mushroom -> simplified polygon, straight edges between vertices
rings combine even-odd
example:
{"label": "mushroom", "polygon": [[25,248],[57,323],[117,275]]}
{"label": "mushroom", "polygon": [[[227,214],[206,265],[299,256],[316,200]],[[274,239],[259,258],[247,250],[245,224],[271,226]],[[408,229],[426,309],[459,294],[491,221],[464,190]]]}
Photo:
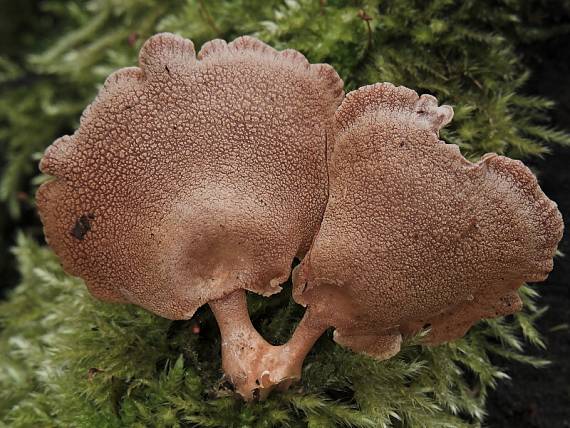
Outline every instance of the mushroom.
{"label": "mushroom", "polygon": [[[300,53],[290,50],[279,52],[251,37],[241,37],[228,44],[218,39],[205,44],[196,58],[192,42],[171,34],[157,34],[144,43],[139,58],[140,68],[125,68],[110,75],[95,101],[83,113],[78,131],[55,141],[46,151],[39,168],[54,178],[39,188],[36,199],[47,239],[68,273],[82,277],[93,296],[109,302],[133,303],[169,319],[189,319],[201,305],[209,304],[217,320],[222,338],[222,367],[244,399],[265,398],[273,388],[285,389],[300,376],[303,360],[319,336],[332,325],[336,342],[384,359],[398,352],[402,336],[431,325],[430,343],[437,343],[460,336],[478,319],[514,312],[521,304],[515,292],[522,282],[543,280],[552,268],[552,258],[563,228],[556,205],[544,196],[530,171],[519,162],[488,154],[475,165],[462,158],[457,147],[438,141],[438,130],[452,119],[451,107],[438,107],[435,98],[385,84],[363,87],[344,99],[343,82],[329,64],[310,65]],[[269,345],[253,327],[247,309],[246,290],[268,296],[281,290],[279,285],[288,279],[293,258],[304,259],[294,274],[294,298],[308,308],[289,342],[279,346]]]}
{"label": "mushroom", "polygon": [[439,129],[452,120],[453,110],[448,106],[438,106],[436,98],[429,95],[418,96],[413,90],[384,83],[364,87],[348,94],[336,113],[335,139],[329,166],[329,198],[323,220],[309,252],[294,275],[294,298],[309,308],[314,324],[335,327],[334,338],[339,344],[380,359],[390,358],[399,351],[402,338],[429,327],[426,343],[434,345],[460,337],[479,319],[511,314],[522,307],[516,290],[526,281],[544,281],[552,268],[554,254],[564,226],[557,206],[544,195],[531,171],[519,161],[489,153],[473,164],[462,157],[457,146],[439,141]]}
{"label": "mushroom", "polygon": [[39,187],[37,201],[47,240],[69,273],[83,278],[92,295],[107,302],[133,303],[169,319],[189,319],[200,306],[209,302],[221,329],[223,369],[245,399],[264,396],[276,385],[300,376],[300,364],[310,348],[297,345],[294,358],[291,346],[271,347],[254,329],[248,316],[245,295],[246,290],[267,296],[280,291],[280,284],[288,279],[293,259],[304,256],[320,223],[327,199],[326,141],[333,139],[334,114],[344,95],[343,83],[333,68],[326,64],[310,65],[303,55],[293,50],[278,51],[251,37],[241,37],[228,44],[220,39],[207,42],[196,57],[192,42],[171,34],[157,34],[142,46],[139,58],[140,67],[123,68],[109,76],[96,99],[83,113],[78,131],[57,140],[47,149],[40,164],[41,171],[56,178]]}

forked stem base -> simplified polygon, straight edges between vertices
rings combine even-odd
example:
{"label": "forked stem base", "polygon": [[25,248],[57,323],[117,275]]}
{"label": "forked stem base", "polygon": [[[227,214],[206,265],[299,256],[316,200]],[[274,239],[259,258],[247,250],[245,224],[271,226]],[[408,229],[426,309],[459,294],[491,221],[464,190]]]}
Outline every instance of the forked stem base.
{"label": "forked stem base", "polygon": [[265,399],[273,389],[286,390],[295,381],[300,379],[302,366],[304,359],[316,341],[328,327],[314,320],[309,307],[290,340],[286,344],[275,346],[268,343],[255,329],[251,322],[247,308],[246,295],[244,290],[239,290],[221,299],[210,302],[210,306],[217,320],[222,335],[222,366],[225,373],[234,385],[237,392],[247,401]]}

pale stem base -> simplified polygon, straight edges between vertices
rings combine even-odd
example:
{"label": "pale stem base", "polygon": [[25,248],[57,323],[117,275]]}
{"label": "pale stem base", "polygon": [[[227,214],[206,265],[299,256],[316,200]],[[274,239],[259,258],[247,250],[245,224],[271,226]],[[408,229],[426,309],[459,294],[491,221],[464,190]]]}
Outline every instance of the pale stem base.
{"label": "pale stem base", "polygon": [[209,303],[216,318],[221,332],[222,342],[222,366],[225,373],[234,385],[238,393],[247,401],[266,398],[273,389],[286,390],[296,380],[300,379],[302,366],[304,359],[316,341],[328,327],[316,321],[308,308],[290,340],[286,344],[275,346],[268,343],[255,329],[251,322],[247,308],[246,295],[244,290],[239,290],[221,299]]}

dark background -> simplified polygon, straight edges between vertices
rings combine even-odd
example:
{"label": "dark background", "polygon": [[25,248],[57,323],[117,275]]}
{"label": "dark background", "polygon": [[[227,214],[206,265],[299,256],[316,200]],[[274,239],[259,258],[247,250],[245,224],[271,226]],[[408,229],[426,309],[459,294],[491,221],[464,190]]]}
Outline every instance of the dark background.
{"label": "dark background", "polygon": [[[555,147],[551,155],[540,161],[530,162],[538,171],[540,184],[545,193],[558,204],[566,225],[563,241],[559,248],[566,256],[555,259],[554,269],[547,281],[540,284],[541,302],[550,308],[538,322],[539,330],[546,336],[547,350],[535,353],[553,362],[548,368],[537,369],[521,364],[497,362],[507,368],[513,380],[502,382],[488,400],[488,426],[495,427],[547,428],[570,427],[570,288],[568,283],[570,278],[570,148]],[[557,107],[552,113],[554,126],[570,132],[570,36],[566,35],[525,46],[521,53],[534,72],[525,90],[529,94],[541,95],[557,102]]]}

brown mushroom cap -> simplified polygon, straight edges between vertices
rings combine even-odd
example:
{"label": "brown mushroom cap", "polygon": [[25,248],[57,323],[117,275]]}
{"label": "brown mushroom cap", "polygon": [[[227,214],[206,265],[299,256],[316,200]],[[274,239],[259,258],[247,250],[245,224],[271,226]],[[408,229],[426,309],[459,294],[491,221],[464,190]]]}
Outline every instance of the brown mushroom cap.
{"label": "brown mushroom cap", "polygon": [[290,50],[278,52],[252,37],[241,37],[229,44],[217,39],[204,45],[197,60],[192,42],[171,34],[157,34],[144,44],[139,57],[140,68],[124,68],[110,75],[95,101],[84,112],[79,130],[56,141],[47,149],[39,167],[57,179],[42,185],[36,198],[48,241],[69,273],[82,277],[93,295],[107,301],[132,302],[170,319],[189,318],[200,305],[242,288],[263,294],[274,294],[288,277],[293,257],[304,255],[319,224],[327,199],[326,156],[326,135],[332,131],[334,113],[343,96],[343,83],[332,67],[324,64],[310,65],[300,53]]}
{"label": "brown mushroom cap", "polygon": [[296,301],[311,307],[328,325],[336,326],[335,339],[339,344],[385,359],[398,352],[402,336],[431,325],[428,343],[435,344],[462,336],[473,323],[482,318],[508,314],[520,309],[521,303],[516,291],[525,281],[543,281],[552,269],[552,259],[564,225],[555,204],[539,189],[535,176],[520,162],[489,153],[474,165],[462,157],[457,146],[443,143],[438,137],[439,129],[451,120],[453,112],[450,106],[438,106],[434,97],[389,84],[377,84],[349,93],[336,113],[337,134],[330,164],[330,196],[321,227],[310,250],[294,278]]}

